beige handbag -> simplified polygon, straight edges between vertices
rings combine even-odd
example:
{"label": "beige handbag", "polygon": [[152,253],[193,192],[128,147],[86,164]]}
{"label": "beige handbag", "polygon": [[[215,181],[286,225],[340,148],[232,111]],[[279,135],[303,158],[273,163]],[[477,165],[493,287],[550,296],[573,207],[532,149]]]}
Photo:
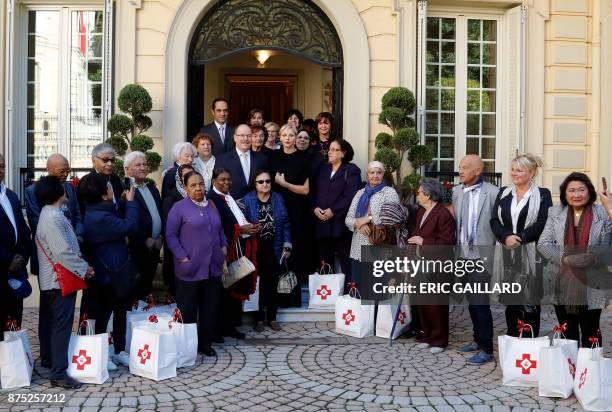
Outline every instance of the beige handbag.
{"label": "beige handbag", "polygon": [[238,259],[230,264],[228,268],[228,273],[223,275],[222,280],[224,288],[228,288],[243,278],[254,272],[256,270],[254,265],[245,255],[244,257],[241,247],[240,242],[237,238],[236,244]]}

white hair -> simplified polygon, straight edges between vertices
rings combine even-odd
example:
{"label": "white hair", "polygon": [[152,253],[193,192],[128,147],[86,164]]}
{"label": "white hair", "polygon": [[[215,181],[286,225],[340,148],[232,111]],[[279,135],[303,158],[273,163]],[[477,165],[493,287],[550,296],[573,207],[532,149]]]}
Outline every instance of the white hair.
{"label": "white hair", "polygon": [[141,157],[145,159],[146,161],[146,156],[143,152],[137,151],[133,151],[126,155],[124,159],[124,168],[126,169],[132,166],[133,162],[138,158]]}
{"label": "white hair", "polygon": [[117,155],[115,148],[111,145],[107,143],[100,143],[93,148],[92,153],[92,158],[98,157],[103,153],[112,153],[113,157]]}
{"label": "white hair", "polygon": [[368,162],[367,169],[365,170],[369,171],[372,169],[380,169],[383,173],[385,170],[385,166],[379,161],[371,161],[369,164]]}
{"label": "white hair", "polygon": [[175,161],[178,161],[182,152],[188,149],[191,150],[192,153],[195,159],[198,155],[197,150],[193,144],[189,142],[181,142],[174,145],[172,151],[173,156]]}

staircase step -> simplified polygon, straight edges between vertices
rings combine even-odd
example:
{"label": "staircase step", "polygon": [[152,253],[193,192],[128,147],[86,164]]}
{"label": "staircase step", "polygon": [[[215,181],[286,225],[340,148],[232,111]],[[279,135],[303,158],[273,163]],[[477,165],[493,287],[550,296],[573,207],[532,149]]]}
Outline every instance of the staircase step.
{"label": "staircase step", "polygon": [[277,318],[279,322],[313,322],[326,321],[333,322],[335,312],[333,308],[327,309],[308,309],[307,304],[299,308],[278,308]]}

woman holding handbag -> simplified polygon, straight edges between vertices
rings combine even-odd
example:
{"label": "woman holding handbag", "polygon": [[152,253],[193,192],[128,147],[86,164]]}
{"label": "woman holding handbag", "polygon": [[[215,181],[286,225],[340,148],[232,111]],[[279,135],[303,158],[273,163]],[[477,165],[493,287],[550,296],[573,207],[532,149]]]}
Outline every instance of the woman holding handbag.
{"label": "woman holding handbag", "polygon": [[71,274],[83,279],[94,275],[94,270],[81,256],[78,242],[74,229],[61,210],[65,196],[63,185],[57,177],[47,176],[41,178],[35,187],[35,192],[39,205],[42,207],[36,236],[38,249],[40,300],[40,313],[41,319],[39,332],[41,360],[49,361],[51,386],[69,389],[79,389],[81,384],[67,375],[68,362],[67,355],[74,315],[76,292],[64,295],[61,288],[55,268],[61,267]]}
{"label": "woman holding handbag", "polygon": [[95,320],[95,334],[105,333],[110,314],[113,313],[113,339],[114,353],[108,368],[113,369],[112,361],[129,368],[129,356],[125,348],[126,324],[126,313],[130,308],[130,299],[137,280],[137,271],[130,257],[126,237],[134,234],[138,231],[139,207],[135,201],[135,187],[133,186],[125,194],[126,203],[125,218],[120,217],[113,202],[113,195],[105,177],[99,174],[92,175],[87,181],[81,183],[80,192],[86,205],[86,214],[83,222],[84,230],[84,244],[87,257],[96,271],[96,275],[89,284],[88,298],[92,305],[88,317]]}
{"label": "woman holding handbag", "polygon": [[264,169],[255,173],[255,190],[247,194],[244,198],[246,219],[251,222],[257,222],[259,226],[259,236],[257,250],[258,273],[260,277],[260,299],[255,330],[261,333],[264,329],[264,308],[267,309],[267,321],[271,329],[279,332],[281,328],[276,319],[278,300],[277,287],[281,260],[288,259],[291,253],[292,246],[289,220],[284,200],[280,194],[272,192],[271,187],[272,181],[270,173]]}

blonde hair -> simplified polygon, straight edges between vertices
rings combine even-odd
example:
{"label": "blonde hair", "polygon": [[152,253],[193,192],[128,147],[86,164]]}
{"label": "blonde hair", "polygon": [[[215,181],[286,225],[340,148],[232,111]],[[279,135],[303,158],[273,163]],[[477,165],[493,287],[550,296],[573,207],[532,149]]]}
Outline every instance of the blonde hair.
{"label": "blonde hair", "polygon": [[268,122],[266,123],[265,123],[264,127],[267,129],[271,127],[274,127],[277,132],[278,132],[280,128],[278,124],[274,122]]}
{"label": "blonde hair", "polygon": [[539,168],[544,166],[544,163],[540,157],[536,155],[529,153],[525,153],[515,157],[512,161],[512,163],[516,163],[520,168],[528,170],[533,173],[534,177],[537,176],[538,170]]}
{"label": "blonde hair", "polygon": [[280,128],[279,135],[281,135],[287,130],[291,130],[296,137],[297,137],[297,129],[291,124],[285,124]]}

